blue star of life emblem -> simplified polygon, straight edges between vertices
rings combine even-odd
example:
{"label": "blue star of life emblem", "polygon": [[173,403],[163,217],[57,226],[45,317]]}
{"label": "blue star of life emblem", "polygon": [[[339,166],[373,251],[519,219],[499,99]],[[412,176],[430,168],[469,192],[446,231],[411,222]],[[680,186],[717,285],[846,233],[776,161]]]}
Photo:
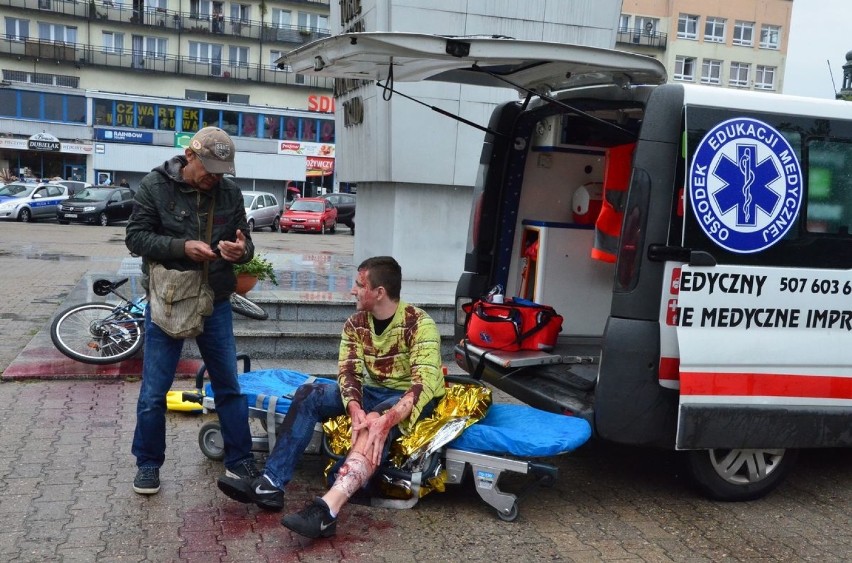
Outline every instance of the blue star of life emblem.
{"label": "blue star of life emblem", "polygon": [[788,142],[776,129],[761,121],[749,118],[737,118],[720,123],[706,134],[696,149],[689,171],[689,195],[690,207],[703,231],[719,246],[734,253],[755,253],[770,247],[782,239],[795,222],[801,207],[803,186],[801,167],[795,152]]}

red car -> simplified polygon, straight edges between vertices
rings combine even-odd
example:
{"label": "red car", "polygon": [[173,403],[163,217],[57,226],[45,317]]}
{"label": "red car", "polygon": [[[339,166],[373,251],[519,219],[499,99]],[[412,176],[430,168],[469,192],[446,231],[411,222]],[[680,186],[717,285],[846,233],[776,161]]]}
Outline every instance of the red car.
{"label": "red car", "polygon": [[323,233],[329,232],[334,233],[337,220],[337,210],[328,200],[321,198],[301,198],[294,201],[290,207],[282,215],[280,221],[280,230],[285,233],[291,231],[313,231]]}

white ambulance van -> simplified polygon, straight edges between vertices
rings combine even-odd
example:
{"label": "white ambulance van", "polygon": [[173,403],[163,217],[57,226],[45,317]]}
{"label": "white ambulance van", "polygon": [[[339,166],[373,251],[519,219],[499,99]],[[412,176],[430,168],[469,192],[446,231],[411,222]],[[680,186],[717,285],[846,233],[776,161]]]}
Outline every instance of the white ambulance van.
{"label": "white ambulance van", "polygon": [[[295,72],[378,81],[439,80],[516,88],[520,96],[496,108],[487,129],[479,165],[464,272],[457,286],[457,363],[486,381],[537,408],[588,418],[598,438],[618,443],[685,450],[693,476],[707,495],[724,501],[763,497],[784,479],[802,448],[852,447],[852,127],[852,105],[843,102],[666,82],[665,69],[654,59],[622,52],[558,44],[497,39],[367,33],[336,36],[301,48],[285,57]],[[484,295],[497,285],[511,295],[553,306],[566,319],[553,351],[500,352],[465,345],[463,305]]]}

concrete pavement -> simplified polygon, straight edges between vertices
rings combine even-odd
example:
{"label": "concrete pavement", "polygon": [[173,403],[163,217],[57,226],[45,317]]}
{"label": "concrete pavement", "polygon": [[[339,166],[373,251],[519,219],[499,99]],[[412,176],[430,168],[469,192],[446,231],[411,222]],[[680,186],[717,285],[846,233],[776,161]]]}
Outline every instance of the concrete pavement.
{"label": "concrete pavement", "polygon": [[[520,519],[505,523],[479,498],[469,482],[426,497],[413,509],[399,511],[349,505],[341,515],[336,538],[311,542],[289,532],[278,524],[280,516],[235,503],[221,495],[214,484],[223,467],[204,458],[197,444],[199,426],[216,415],[169,413],[167,461],[161,472],[162,490],[157,496],[141,497],[130,490],[135,469],[130,450],[139,382],[117,378],[105,380],[16,381],[0,383],[0,561],[363,561],[367,562],[496,561],[846,561],[852,559],[852,453],[848,450],[805,452],[786,484],[767,498],[756,502],[728,504],[707,501],[692,490],[678,454],[592,443],[572,454],[550,460],[561,472],[553,488],[532,488],[520,502]],[[86,272],[118,267],[125,256],[122,228],[0,223],[0,369],[5,369],[42,328]],[[349,234],[322,237],[257,233],[256,242],[282,253],[310,244],[324,245],[319,252],[351,253]],[[307,456],[287,492],[285,511],[297,509],[322,490],[320,458]],[[503,487],[513,491],[525,483],[510,475]],[[257,361],[256,368],[277,367]]]}

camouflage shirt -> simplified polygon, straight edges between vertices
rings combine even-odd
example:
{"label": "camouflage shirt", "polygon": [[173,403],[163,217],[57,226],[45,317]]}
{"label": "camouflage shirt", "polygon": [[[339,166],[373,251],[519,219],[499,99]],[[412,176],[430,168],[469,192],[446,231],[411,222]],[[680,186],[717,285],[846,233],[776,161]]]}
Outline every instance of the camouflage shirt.
{"label": "camouflage shirt", "polygon": [[404,434],[409,434],[425,405],[434,398],[441,398],[445,392],[440,352],[440,336],[435,323],[427,313],[416,307],[400,301],[393,319],[381,335],[374,334],[371,314],[361,310],[348,318],[344,325],[339,353],[339,369],[338,380],[344,405],[353,400],[361,404],[362,396],[362,386],[379,386],[404,392],[411,390],[414,396],[414,407],[409,418],[400,422],[399,427]]}

